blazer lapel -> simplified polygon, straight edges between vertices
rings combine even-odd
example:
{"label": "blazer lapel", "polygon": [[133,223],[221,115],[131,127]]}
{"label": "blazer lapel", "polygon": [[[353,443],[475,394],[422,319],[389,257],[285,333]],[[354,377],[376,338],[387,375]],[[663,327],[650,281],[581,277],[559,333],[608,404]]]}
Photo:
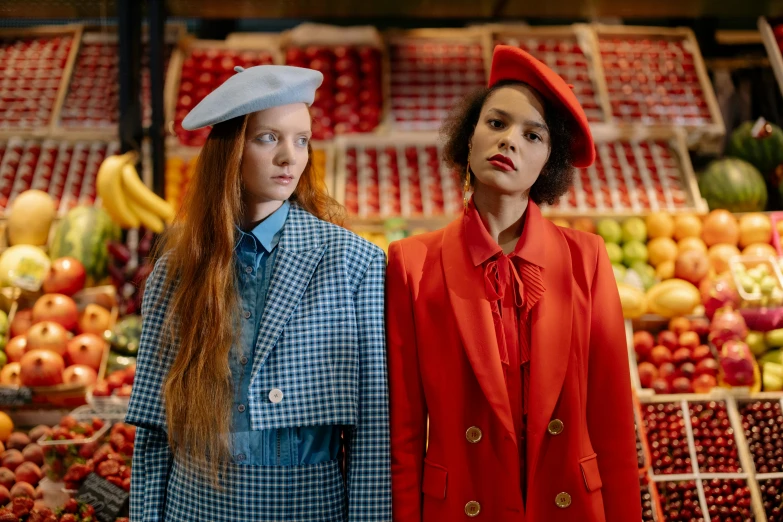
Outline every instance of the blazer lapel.
{"label": "blazer lapel", "polygon": [[261,321],[261,325],[255,349],[251,386],[275,345],[284,327],[299,303],[325,251],[325,247],[321,239],[318,219],[294,204],[291,208],[278,245],[274,268]]}
{"label": "blazer lapel", "polygon": [[469,258],[463,232],[464,228],[462,219],[458,219],[446,227],[444,234],[442,260],[446,284],[456,323],[468,358],[479,383],[491,406],[509,433],[514,433],[514,429],[509,399],[501,364],[490,304],[484,292],[483,276],[481,267],[475,267]]}
{"label": "blazer lapel", "polygon": [[542,271],[545,293],[533,310],[531,332],[532,342],[530,395],[528,401],[527,454],[530,461],[527,468],[528,484],[532,479],[540,453],[541,445],[553,412],[559,398],[570,360],[573,309],[572,300],[572,268],[570,251],[564,237],[557,227],[546,220],[541,219],[541,230],[546,240],[539,242],[545,247],[545,263]]}

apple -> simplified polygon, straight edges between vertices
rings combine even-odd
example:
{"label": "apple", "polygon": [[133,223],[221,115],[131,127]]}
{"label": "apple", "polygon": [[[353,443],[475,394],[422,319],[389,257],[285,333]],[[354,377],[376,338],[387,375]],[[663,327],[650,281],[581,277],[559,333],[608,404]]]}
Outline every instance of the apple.
{"label": "apple", "polygon": [[66,350],[69,359],[72,364],[88,366],[97,372],[99,369],[108,345],[103,338],[93,334],[88,333],[79,335],[69,341]]}
{"label": "apple", "polygon": [[658,344],[667,348],[670,350],[675,350],[678,346],[679,339],[677,335],[673,332],[668,330],[663,330],[658,335]]}
{"label": "apple", "polygon": [[65,366],[62,356],[50,350],[32,350],[25,355],[20,363],[21,367],[20,375],[21,383],[25,386],[50,386],[61,384],[63,380],[63,373]]}
{"label": "apple", "polygon": [[15,471],[15,475],[17,482],[26,482],[34,487],[37,486],[40,481],[43,477],[43,473],[38,465],[32,462],[23,462]]}
{"label": "apple", "polygon": [[693,349],[691,356],[691,359],[696,363],[708,358],[712,358],[712,354],[710,348],[705,345],[700,345]]}
{"label": "apple", "polygon": [[679,335],[679,345],[682,347],[687,348],[691,350],[695,349],[696,347],[700,345],[700,339],[699,335],[695,332],[691,331],[687,331]]}
{"label": "apple", "polygon": [[653,380],[651,387],[655,392],[657,394],[666,394],[670,392],[670,388],[669,384],[667,380],[660,378],[658,378]]}
{"label": "apple", "polygon": [[717,386],[717,381],[715,376],[708,374],[704,373],[696,377],[693,382],[693,389],[695,393],[708,393]]}
{"label": "apple", "polygon": [[717,376],[719,369],[719,363],[715,359],[710,357],[711,358],[706,358],[698,362],[696,366],[696,374],[701,375],[705,374],[713,376]]}
{"label": "apple", "polygon": [[45,321],[34,324],[29,330],[26,336],[27,340],[28,350],[49,350],[55,352],[61,356],[65,355],[68,341],[69,335],[65,328],[60,323],[49,321]]}
{"label": "apple", "polygon": [[666,346],[658,345],[653,348],[650,355],[650,361],[655,365],[659,367],[664,363],[672,361],[672,354],[670,349]]}
{"label": "apple", "polygon": [[13,337],[24,335],[33,324],[32,309],[25,309],[23,310],[19,310],[15,313],[10,325],[10,332]]}
{"label": "apple", "polygon": [[27,434],[20,432],[13,432],[6,443],[6,449],[12,449],[23,450],[26,446],[30,444],[31,440]]}
{"label": "apple", "polygon": [[648,358],[655,344],[652,334],[646,331],[638,331],[633,334],[633,343],[635,352],[639,361],[643,361]]}
{"label": "apple", "polygon": [[675,378],[672,382],[671,388],[673,392],[678,393],[691,393],[693,389],[690,379],[683,376]]}
{"label": "apple", "polygon": [[650,388],[654,379],[658,378],[659,373],[657,368],[653,364],[649,362],[640,362],[637,369],[640,381],[643,388]]}
{"label": "apple", "polygon": [[111,390],[110,390],[106,381],[100,381],[102,382],[97,382],[93,388],[92,393],[93,397],[109,397],[111,394]]}
{"label": "apple", "polygon": [[694,364],[690,362],[685,362],[680,366],[678,371],[680,375],[689,379],[693,378],[696,372],[696,368]]}
{"label": "apple", "polygon": [[32,441],[38,442],[42,437],[48,436],[46,437],[51,436],[52,430],[49,426],[43,425],[38,425],[30,431],[29,435]]}
{"label": "apple", "polygon": [[28,351],[28,345],[26,336],[22,335],[14,337],[7,343],[5,351],[7,356],[8,362],[19,362],[24,354]]}
{"label": "apple", "polygon": [[26,462],[32,462],[40,466],[44,466],[44,453],[42,447],[36,443],[29,443],[22,451],[23,456]]}
{"label": "apple", "polygon": [[76,364],[66,368],[63,372],[62,379],[64,384],[69,384],[87,386],[95,384],[97,380],[97,371],[87,365]]}
{"label": "apple", "polygon": [[673,379],[677,372],[676,366],[671,362],[663,362],[658,369],[658,377],[665,379],[669,381]]}
{"label": "apple", "polygon": [[669,330],[678,336],[682,334],[691,330],[691,321],[684,317],[676,317],[671,319],[669,325]]}
{"label": "apple", "polygon": [[11,386],[21,386],[20,371],[21,373],[21,366],[19,362],[13,362],[5,365],[0,372],[0,384]]}
{"label": "apple", "polygon": [[13,472],[24,462],[24,458],[20,450],[11,449],[13,450],[7,450],[0,454],[0,462],[3,468],[5,468]]}
{"label": "apple", "polygon": [[72,257],[62,257],[53,261],[49,272],[43,283],[43,291],[47,294],[59,294],[70,296],[83,289],[86,281],[86,271],[82,263],[78,260]]}
{"label": "apple", "polygon": [[34,487],[30,484],[22,481],[23,482],[18,482],[12,487],[10,491],[10,495],[12,499],[17,498],[27,498],[34,499],[35,495],[35,491]]}
{"label": "apple", "polygon": [[67,330],[74,330],[78,323],[78,313],[76,304],[70,297],[62,294],[45,294],[37,300],[33,308],[33,321],[36,323],[43,321],[51,321],[59,323]]}
{"label": "apple", "polygon": [[675,261],[675,277],[689,282],[697,286],[708,274],[711,266],[709,259],[706,253],[696,250],[686,250],[678,255]]}
{"label": "apple", "polygon": [[678,348],[672,355],[672,360],[676,365],[680,365],[691,360],[691,351],[687,348]]}

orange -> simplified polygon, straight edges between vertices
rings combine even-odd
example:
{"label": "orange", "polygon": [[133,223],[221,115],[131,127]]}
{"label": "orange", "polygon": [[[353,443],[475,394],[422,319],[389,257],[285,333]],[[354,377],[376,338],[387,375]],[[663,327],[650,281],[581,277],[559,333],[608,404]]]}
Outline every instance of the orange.
{"label": "orange", "polygon": [[739,221],[739,230],[740,232],[739,245],[743,248],[755,243],[763,243],[770,244],[772,237],[772,225],[769,217],[761,213],[749,213],[741,217]]}
{"label": "orange", "polygon": [[709,248],[717,244],[724,244],[737,245],[739,240],[740,232],[739,226],[736,218],[729,211],[722,209],[718,209],[711,212],[705,219],[702,231],[702,238]]}
{"label": "orange", "polygon": [[743,249],[742,254],[743,256],[758,257],[777,257],[777,252],[773,246],[769,244],[765,243],[755,243],[749,245]]}
{"label": "orange", "polygon": [[0,442],[4,443],[8,440],[14,429],[14,425],[10,417],[5,413],[0,411]]}
{"label": "orange", "polygon": [[708,256],[712,267],[717,274],[721,274],[729,270],[729,261],[732,257],[740,255],[739,249],[733,244],[718,244],[711,246],[708,252]]}
{"label": "orange", "polygon": [[707,246],[701,238],[697,237],[686,237],[679,241],[678,244],[679,253],[682,253],[686,251],[693,250],[699,251],[707,254]]}
{"label": "orange", "polygon": [[661,280],[666,280],[674,278],[675,268],[675,263],[673,260],[669,260],[662,263],[656,268],[656,277]]}
{"label": "orange", "polygon": [[648,250],[649,262],[652,266],[657,267],[662,263],[668,261],[673,261],[676,259],[678,252],[677,244],[671,238],[665,237],[658,237],[649,242],[647,246]]}
{"label": "orange", "polygon": [[666,237],[670,238],[674,235],[675,227],[674,219],[668,213],[662,212],[658,212],[648,215],[646,219],[647,232],[650,239],[661,237]]}
{"label": "orange", "polygon": [[553,222],[552,223],[560,227],[565,228],[571,228],[569,223],[567,220],[563,219],[555,219],[551,221]]}
{"label": "orange", "polygon": [[692,214],[683,214],[676,216],[674,222],[675,226],[674,237],[677,241],[687,237],[700,237],[702,232],[702,223],[699,217]]}

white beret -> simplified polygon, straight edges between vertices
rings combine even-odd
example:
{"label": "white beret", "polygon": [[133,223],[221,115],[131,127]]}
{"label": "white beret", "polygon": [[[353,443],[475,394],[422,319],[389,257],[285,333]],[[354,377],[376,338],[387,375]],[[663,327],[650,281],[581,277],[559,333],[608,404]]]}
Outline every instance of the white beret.
{"label": "white beret", "polygon": [[290,66],[270,65],[262,65],[244,69],[240,67],[234,68],[237,72],[207,96],[189,112],[182,122],[182,127],[187,130],[194,130],[229,120],[236,117],[271,108],[301,102],[309,106],[313,103],[316,89],[322,84],[323,76],[321,72],[310,69]]}

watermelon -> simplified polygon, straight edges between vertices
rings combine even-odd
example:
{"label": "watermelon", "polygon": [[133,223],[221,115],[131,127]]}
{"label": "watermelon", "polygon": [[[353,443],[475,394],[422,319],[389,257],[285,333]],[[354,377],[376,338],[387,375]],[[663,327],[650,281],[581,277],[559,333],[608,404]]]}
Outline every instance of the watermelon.
{"label": "watermelon", "polygon": [[763,211],[766,205],[768,196],[765,180],[758,169],[746,161],[735,158],[725,158],[711,162],[699,177],[698,184],[701,195],[708,203],[710,210],[719,209],[725,209],[734,212],[742,212]]}
{"label": "watermelon", "polygon": [[752,164],[765,175],[774,171],[778,165],[783,164],[783,131],[780,127],[767,122],[766,127],[762,129],[762,137],[755,137],[752,132],[755,122],[745,122],[732,132],[725,151],[725,155],[742,159]]}
{"label": "watermelon", "polygon": [[104,283],[108,273],[109,256],[108,251],[108,242],[113,241],[119,241],[121,237],[121,229],[109,216],[103,209],[87,206],[78,206],[69,211],[59,224],[50,247],[50,255],[52,259],[68,256],[78,259],[84,266],[87,273],[87,286],[93,286]]}

